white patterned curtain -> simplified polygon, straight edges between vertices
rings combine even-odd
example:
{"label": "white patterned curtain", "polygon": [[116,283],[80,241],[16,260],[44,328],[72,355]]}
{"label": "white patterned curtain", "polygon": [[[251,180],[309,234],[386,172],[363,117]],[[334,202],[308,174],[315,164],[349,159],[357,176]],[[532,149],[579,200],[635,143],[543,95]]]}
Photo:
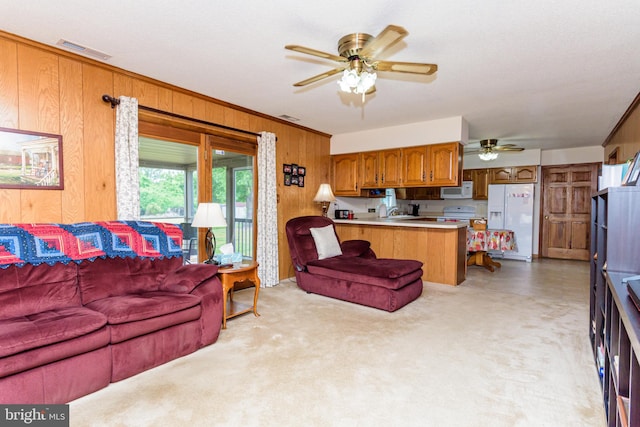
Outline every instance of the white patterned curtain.
{"label": "white patterned curtain", "polygon": [[258,225],[257,236],[257,258],[259,275],[262,286],[269,287],[277,285],[279,281],[278,240],[277,202],[276,181],[276,135],[268,132],[262,132],[258,139],[258,153],[257,157],[258,163],[258,204],[257,221]]}
{"label": "white patterned curtain", "polygon": [[138,99],[121,96],[116,112],[115,159],[117,216],[118,220],[137,220],[140,216],[140,200],[138,166]]}

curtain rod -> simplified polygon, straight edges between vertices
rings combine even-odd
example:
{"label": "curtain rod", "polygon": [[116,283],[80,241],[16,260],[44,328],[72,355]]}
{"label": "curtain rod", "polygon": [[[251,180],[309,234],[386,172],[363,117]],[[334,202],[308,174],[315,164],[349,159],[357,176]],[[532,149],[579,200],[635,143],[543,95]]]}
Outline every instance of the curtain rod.
{"label": "curtain rod", "polygon": [[[147,111],[161,114],[176,118],[185,120],[197,123],[220,128],[233,131],[256,136],[261,136],[261,134],[245,130],[235,128],[202,120],[181,115],[141,105],[137,108]],[[119,105],[120,101],[119,99],[106,94],[102,95],[102,100],[107,103],[110,103],[112,109]]]}

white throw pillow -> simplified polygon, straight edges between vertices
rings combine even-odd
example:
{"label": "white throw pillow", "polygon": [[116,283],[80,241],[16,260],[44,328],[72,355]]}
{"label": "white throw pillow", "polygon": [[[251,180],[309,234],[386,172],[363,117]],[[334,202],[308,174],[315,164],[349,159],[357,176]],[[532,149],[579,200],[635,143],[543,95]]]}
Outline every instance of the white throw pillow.
{"label": "white throw pillow", "polygon": [[333,225],[330,224],[324,227],[314,228],[310,228],[310,231],[314,240],[319,259],[323,259],[332,257],[342,255],[342,252],[334,230]]}

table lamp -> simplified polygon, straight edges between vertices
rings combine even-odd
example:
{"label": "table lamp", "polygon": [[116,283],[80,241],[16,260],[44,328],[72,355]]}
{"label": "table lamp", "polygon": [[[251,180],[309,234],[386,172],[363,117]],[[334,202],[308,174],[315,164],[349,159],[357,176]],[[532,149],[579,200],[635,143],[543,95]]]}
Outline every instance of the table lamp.
{"label": "table lamp", "polygon": [[322,209],[322,215],[327,217],[327,212],[330,202],[334,201],[336,200],[329,183],[322,183],[319,188],[313,200],[315,202],[321,203]]}
{"label": "table lamp", "polygon": [[226,227],[227,225],[220,204],[214,203],[200,203],[198,207],[191,226],[199,228],[207,228],[205,247],[207,256],[206,264],[216,264],[213,259],[216,246],[216,240],[211,228],[214,227]]}

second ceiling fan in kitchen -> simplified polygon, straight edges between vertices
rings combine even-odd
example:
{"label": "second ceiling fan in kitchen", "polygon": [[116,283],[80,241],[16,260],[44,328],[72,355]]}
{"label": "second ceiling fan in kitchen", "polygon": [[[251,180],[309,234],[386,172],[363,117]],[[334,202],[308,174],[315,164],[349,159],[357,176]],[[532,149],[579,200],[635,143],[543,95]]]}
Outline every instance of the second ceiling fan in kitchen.
{"label": "second ceiling fan in kitchen", "polygon": [[525,149],[521,147],[518,147],[514,144],[504,144],[498,145],[498,139],[484,139],[479,142],[479,147],[477,148],[465,149],[465,154],[476,154],[476,152],[481,159],[486,161],[495,160],[500,152],[519,152]]}

